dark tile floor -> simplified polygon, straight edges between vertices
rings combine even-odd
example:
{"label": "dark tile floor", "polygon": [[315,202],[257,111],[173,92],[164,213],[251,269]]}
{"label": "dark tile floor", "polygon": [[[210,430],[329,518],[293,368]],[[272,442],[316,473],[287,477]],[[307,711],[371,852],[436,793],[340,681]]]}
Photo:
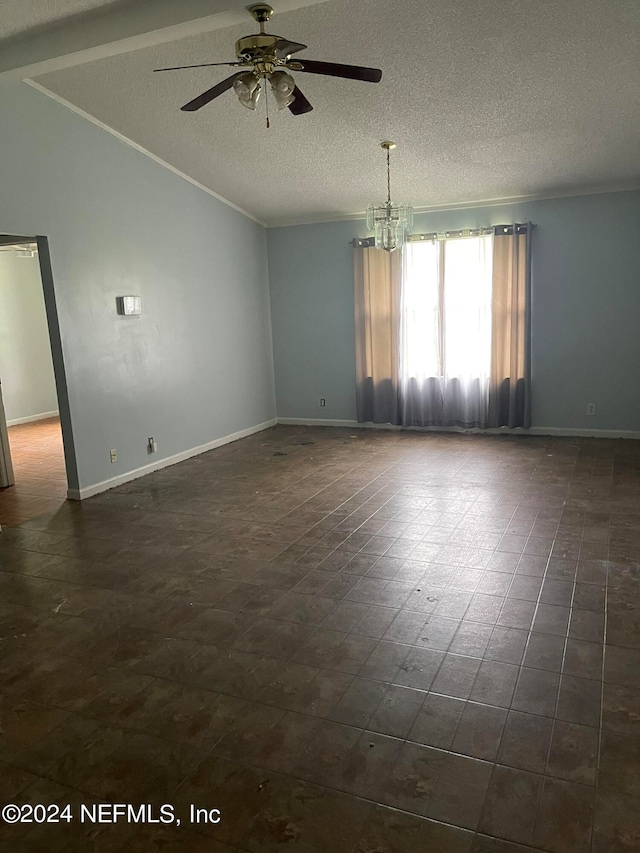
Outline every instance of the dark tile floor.
{"label": "dark tile floor", "polygon": [[[294,851],[298,853],[526,853],[629,853],[640,848],[640,443],[602,440],[494,437],[278,427],[4,531],[0,536],[0,788],[0,800],[30,804],[120,802],[174,805],[183,825],[0,824],[0,843],[8,850],[69,850]],[[219,825],[189,824],[187,808],[221,809]]]}

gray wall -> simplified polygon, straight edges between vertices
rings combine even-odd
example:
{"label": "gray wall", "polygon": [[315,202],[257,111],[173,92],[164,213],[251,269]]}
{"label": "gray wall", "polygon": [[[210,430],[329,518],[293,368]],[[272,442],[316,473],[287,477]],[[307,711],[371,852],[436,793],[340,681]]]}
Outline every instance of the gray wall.
{"label": "gray wall", "polygon": [[0,376],[5,413],[7,421],[23,420],[46,413],[56,412],[58,407],[56,390],[38,258],[21,257],[14,251],[1,251],[0,256]]}
{"label": "gray wall", "polygon": [[[532,317],[533,426],[544,427],[640,431],[640,192],[625,192],[417,215],[414,231],[450,230],[531,219],[538,226],[533,234]],[[355,419],[352,249],[347,242],[367,234],[364,221],[345,221],[268,230],[269,265],[278,415],[282,417]],[[596,417],[586,417],[586,403],[596,403]],[[326,398],[326,408],[319,408],[319,398]]]}
{"label": "gray wall", "polygon": [[[39,234],[48,238],[66,374],[70,423],[65,423],[66,400],[61,398],[61,415],[68,439],[73,435],[80,487],[85,487],[274,418],[275,412],[265,231],[262,227],[25,84],[11,83],[0,85],[0,188],[0,233]],[[117,295],[141,295],[144,313],[135,319],[116,315]],[[147,455],[147,436],[157,439],[158,455]],[[109,449],[117,448],[119,461],[110,465]],[[72,470],[69,485],[77,486]]]}

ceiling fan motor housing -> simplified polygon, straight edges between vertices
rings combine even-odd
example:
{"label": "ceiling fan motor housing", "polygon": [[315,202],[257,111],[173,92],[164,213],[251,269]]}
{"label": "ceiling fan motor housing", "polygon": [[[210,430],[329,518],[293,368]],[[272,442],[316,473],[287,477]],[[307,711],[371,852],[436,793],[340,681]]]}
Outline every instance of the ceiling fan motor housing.
{"label": "ceiling fan motor housing", "polygon": [[252,63],[259,73],[269,73],[278,65],[285,63],[277,57],[276,46],[283,38],[276,35],[263,33],[250,35],[240,38],[236,43],[235,49],[238,60],[244,63]]}

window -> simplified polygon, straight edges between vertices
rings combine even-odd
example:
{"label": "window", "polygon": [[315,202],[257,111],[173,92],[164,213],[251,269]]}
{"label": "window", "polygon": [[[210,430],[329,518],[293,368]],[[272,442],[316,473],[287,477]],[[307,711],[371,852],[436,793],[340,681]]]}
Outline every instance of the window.
{"label": "window", "polygon": [[531,427],[530,356],[531,223],[516,223],[464,232],[444,239],[432,234],[405,244],[402,253],[387,254],[361,240],[354,243],[354,296],[356,355],[356,401],[358,421],[423,427],[456,426],[464,428]]}
{"label": "window", "polygon": [[402,289],[402,342],[401,377],[406,380],[412,378],[420,382],[433,378],[441,379],[456,378],[464,382],[488,378],[491,364],[492,266],[493,235],[440,241],[410,243],[405,247]]}

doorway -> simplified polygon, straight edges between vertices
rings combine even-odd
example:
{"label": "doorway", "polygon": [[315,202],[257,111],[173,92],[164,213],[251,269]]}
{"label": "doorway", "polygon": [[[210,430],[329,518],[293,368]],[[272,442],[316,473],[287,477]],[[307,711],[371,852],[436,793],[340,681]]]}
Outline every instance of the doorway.
{"label": "doorway", "polygon": [[51,317],[47,317],[39,244],[35,238],[0,235],[0,526],[14,526],[39,515],[55,511],[66,501],[67,481],[58,396],[52,353],[50,329]]}

